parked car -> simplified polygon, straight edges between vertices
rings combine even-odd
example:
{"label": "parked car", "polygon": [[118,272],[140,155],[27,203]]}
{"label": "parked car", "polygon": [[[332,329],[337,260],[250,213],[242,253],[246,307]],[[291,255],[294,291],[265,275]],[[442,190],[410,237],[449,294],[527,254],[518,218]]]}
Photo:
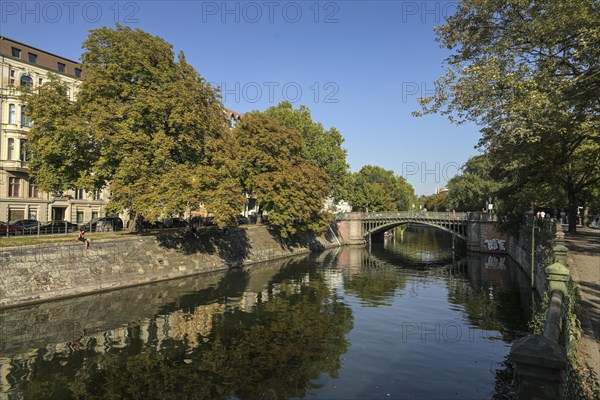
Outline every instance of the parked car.
{"label": "parked car", "polygon": [[70,233],[78,231],[78,225],[70,222],[64,221],[51,221],[45,224],[40,227],[40,233],[51,234],[56,233],[54,234],[63,233]]}
{"label": "parked car", "polygon": [[173,228],[188,227],[188,222],[185,220],[181,218],[167,218],[163,223],[164,228]]}
{"label": "parked car", "polygon": [[238,215],[236,219],[239,226],[240,225],[244,224],[248,224],[250,223],[248,218],[242,215]]}
{"label": "parked car", "polygon": [[86,223],[79,226],[79,228],[87,232],[106,231],[119,231],[123,229],[124,225],[122,219],[114,216],[108,217],[103,217],[92,220]]}
{"label": "parked car", "polygon": [[164,226],[163,222],[159,221],[150,222],[150,221],[143,220],[141,223],[141,228],[145,230],[156,229],[160,229],[164,228]]}
{"label": "parked car", "polygon": [[203,218],[200,216],[195,216],[191,218],[189,222],[189,227],[194,230],[196,230],[203,226]]}
{"label": "parked car", "polygon": [[210,216],[210,217],[195,216],[190,219],[189,226],[193,228],[198,228],[202,226],[210,226],[214,225],[213,221],[214,217]]}
{"label": "parked car", "polygon": [[22,233],[27,234],[36,234],[38,231],[38,227],[42,225],[39,221],[32,219],[24,219],[20,220],[16,220],[8,224],[15,227],[19,227],[23,228]]}
{"label": "parked car", "polygon": [[0,221],[0,236],[6,236],[7,234],[7,230],[9,235],[20,235],[24,234],[25,228],[21,226],[8,225],[6,222]]}

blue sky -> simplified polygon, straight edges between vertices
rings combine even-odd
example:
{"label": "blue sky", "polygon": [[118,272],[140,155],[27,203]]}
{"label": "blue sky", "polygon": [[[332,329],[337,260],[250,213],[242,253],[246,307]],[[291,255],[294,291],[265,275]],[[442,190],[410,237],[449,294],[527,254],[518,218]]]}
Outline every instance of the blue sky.
{"label": "blue sky", "polygon": [[327,127],[336,126],[344,137],[350,166],[353,172],[368,164],[381,166],[405,177],[415,188],[417,194],[431,194],[457,172],[459,166],[474,154],[479,134],[475,126],[455,126],[441,116],[412,117],[411,112],[418,109],[417,97],[430,94],[435,80],[443,73],[443,60],[449,54],[436,43],[433,28],[455,11],[455,1],[181,1],[48,1],[28,2],[3,0],[0,4],[0,34],[68,58],[79,60],[82,44],[90,30],[119,23],[160,36],[173,45],[175,52],[183,51],[188,61],[209,81],[222,87],[224,104],[241,113],[256,109],[262,110],[283,100],[308,106],[316,120]]}

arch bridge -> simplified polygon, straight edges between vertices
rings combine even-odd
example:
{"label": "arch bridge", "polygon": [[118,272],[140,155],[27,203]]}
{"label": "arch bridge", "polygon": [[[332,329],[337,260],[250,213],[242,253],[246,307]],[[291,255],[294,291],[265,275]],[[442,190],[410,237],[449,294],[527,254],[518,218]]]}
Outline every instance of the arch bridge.
{"label": "arch bridge", "polygon": [[472,218],[470,213],[415,211],[402,211],[398,212],[374,212],[366,213],[360,212],[337,214],[337,221],[353,221],[355,228],[360,220],[360,232],[354,232],[354,236],[359,235],[364,238],[374,235],[384,234],[383,232],[404,224],[415,223],[435,227],[450,233],[466,241],[467,239],[468,221]]}

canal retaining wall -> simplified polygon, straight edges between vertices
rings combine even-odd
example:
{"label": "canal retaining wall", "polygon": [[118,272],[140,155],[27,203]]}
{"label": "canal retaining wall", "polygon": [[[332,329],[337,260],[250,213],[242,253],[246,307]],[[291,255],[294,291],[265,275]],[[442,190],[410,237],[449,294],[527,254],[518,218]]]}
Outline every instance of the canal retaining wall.
{"label": "canal retaining wall", "polygon": [[231,268],[310,252],[340,245],[336,234],[331,230],[323,238],[306,235],[292,240],[284,241],[279,239],[263,226],[233,229],[225,232],[216,230],[210,232],[194,233],[187,231],[175,231],[107,240],[92,241],[87,254],[82,243],[74,243],[4,248],[0,250],[0,308],[12,307],[69,297],[145,284]]}
{"label": "canal retaining wall", "polygon": [[549,220],[546,224],[534,225],[530,221],[522,228],[518,237],[511,237],[508,243],[508,253],[512,259],[516,262],[529,278],[532,285],[536,291],[541,299],[546,292],[548,287],[547,275],[545,268],[552,263],[554,256],[552,249],[552,243],[556,230],[555,226]]}
{"label": "canal retaining wall", "polygon": [[[279,271],[309,259],[326,263],[338,250],[331,250],[322,252],[288,257],[232,270],[223,270],[172,280],[127,288],[0,310],[0,383],[2,379],[2,365],[9,366],[11,357],[28,358],[27,354],[35,353],[38,349],[47,347],[50,354],[68,342],[75,342],[83,336],[87,338],[97,338],[96,345],[99,352],[103,352],[107,336],[117,345],[123,338],[132,336],[127,331],[137,331],[140,338],[148,339],[152,324],[162,320],[170,325],[171,335],[183,337],[187,332],[189,340],[194,340],[205,327],[210,327],[213,316],[224,312],[228,306],[212,300],[216,298],[227,298],[227,304],[238,304],[243,311],[256,304],[262,291]],[[161,327],[157,335],[165,334]]]}

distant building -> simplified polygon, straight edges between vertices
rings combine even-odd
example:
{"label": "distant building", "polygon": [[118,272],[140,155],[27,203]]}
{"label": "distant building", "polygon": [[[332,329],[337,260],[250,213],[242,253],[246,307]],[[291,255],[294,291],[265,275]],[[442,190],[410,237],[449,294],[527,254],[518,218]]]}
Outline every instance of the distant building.
{"label": "distant building", "polygon": [[227,123],[229,128],[232,129],[236,127],[243,117],[243,115],[229,109],[225,109]]}
{"label": "distant building", "polygon": [[20,101],[21,88],[35,88],[46,82],[48,73],[57,74],[63,83],[67,85],[69,98],[74,101],[83,72],[76,62],[54,54],[8,38],[0,36],[0,221],[12,221],[20,219],[36,219],[42,222],[53,220],[64,220],[75,223],[83,223],[93,218],[102,216],[107,200],[102,190],[87,192],[81,188],[63,193],[42,193],[28,174],[28,153],[26,149],[27,135],[32,123],[27,117],[27,106]]}
{"label": "distant building", "polygon": [[450,192],[448,191],[450,190],[445,187],[436,187],[435,194],[446,193]]}
{"label": "distant building", "polygon": [[330,197],[325,200],[324,209],[329,211],[333,213],[347,213],[352,212],[352,206],[348,201],[344,200],[343,200],[338,201],[340,202],[334,203],[334,198]]}

